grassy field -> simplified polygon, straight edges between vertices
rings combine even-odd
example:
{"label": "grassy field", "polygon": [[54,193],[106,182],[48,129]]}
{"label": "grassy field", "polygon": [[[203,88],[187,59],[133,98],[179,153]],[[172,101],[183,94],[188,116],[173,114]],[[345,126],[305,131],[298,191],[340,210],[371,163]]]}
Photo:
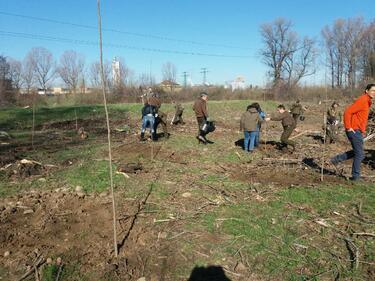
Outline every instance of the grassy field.
{"label": "grassy field", "polygon": [[[211,135],[216,144],[209,146],[198,145],[194,137],[196,124],[190,104],[184,104],[187,125],[172,129],[170,139],[153,143],[139,143],[137,139],[141,105],[137,104],[124,104],[110,105],[112,132],[117,126],[130,125],[131,133],[113,135],[114,172],[124,164],[137,162],[143,164],[143,171],[126,178],[121,174],[114,174],[114,183],[119,204],[125,200],[145,201],[143,212],[149,221],[135,220],[135,224],[157,240],[155,256],[149,258],[150,265],[144,269],[144,276],[163,275],[164,280],[187,280],[192,269],[197,266],[219,265],[230,280],[369,280],[375,276],[375,244],[374,237],[354,233],[375,233],[375,201],[374,183],[369,182],[355,186],[332,175],[328,175],[325,183],[319,183],[320,173],[303,167],[272,164],[262,166],[262,157],[285,158],[273,148],[260,149],[251,155],[245,153],[233,143],[242,137],[238,132],[238,119],[248,104],[244,101],[209,102],[210,116],[217,121],[218,129]],[[86,194],[98,194],[108,190],[108,171],[106,133],[97,128],[105,125],[103,106],[82,106],[74,107],[36,108],[36,145],[34,149],[30,148],[32,109],[9,108],[0,111],[0,129],[5,130],[13,136],[8,147],[0,147],[2,156],[15,149],[17,158],[30,159],[54,166],[41,175],[24,178],[10,177],[0,170],[0,195],[3,200],[29,190],[54,190],[63,187],[73,192],[77,186],[81,186]],[[62,280],[93,280],[90,271],[76,260],[72,260],[65,265]],[[83,141],[77,139],[74,128],[75,111],[79,120],[87,126],[89,138]],[[43,270],[44,280],[55,280],[57,266],[49,266]],[[156,270],[157,255],[167,255],[166,267],[162,273]],[[281,129],[270,125],[267,139],[277,140]],[[278,103],[272,102],[260,103],[266,112],[272,112]],[[162,109],[172,116],[174,108],[170,105],[163,105]],[[100,280],[122,280],[108,273]],[[0,275],[11,270],[0,265]],[[73,122],[62,128],[54,123]],[[160,243],[160,233],[165,233],[166,238]],[[60,252],[61,257],[69,256],[68,252]],[[243,265],[245,269],[237,269],[238,262]],[[315,150],[308,152],[315,156],[319,153]],[[350,250],[354,245],[358,251]],[[150,196],[144,199],[150,189]],[[310,126],[316,125],[312,119]],[[51,125],[44,129],[46,123]]]}

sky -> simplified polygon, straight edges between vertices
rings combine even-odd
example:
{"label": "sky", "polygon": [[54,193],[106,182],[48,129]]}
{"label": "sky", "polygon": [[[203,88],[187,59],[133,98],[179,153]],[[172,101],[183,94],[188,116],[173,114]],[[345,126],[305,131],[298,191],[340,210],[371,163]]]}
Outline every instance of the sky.
{"label": "sky", "polygon": [[[375,0],[285,0],[281,1],[271,0],[266,1],[238,0],[225,1],[215,0],[113,0],[109,1],[101,0],[104,59],[110,61],[115,57],[122,57],[126,64],[134,73],[135,78],[144,73],[152,73],[158,83],[162,78],[162,66],[167,62],[173,63],[177,69],[177,82],[183,83],[182,73],[186,71],[194,84],[202,83],[202,68],[208,69],[207,81],[214,84],[223,84],[243,75],[247,84],[262,85],[267,81],[267,67],[263,65],[259,54],[262,44],[259,30],[261,25],[282,17],[292,21],[296,32],[301,36],[309,36],[319,41],[321,29],[326,25],[331,25],[337,18],[363,17],[366,22],[374,20]],[[0,0],[0,55],[22,60],[32,47],[44,47],[51,51],[57,61],[65,50],[73,50],[84,55],[88,64],[99,59],[97,21],[97,0]],[[314,76],[309,78],[311,83],[318,84],[322,82],[321,70]]]}

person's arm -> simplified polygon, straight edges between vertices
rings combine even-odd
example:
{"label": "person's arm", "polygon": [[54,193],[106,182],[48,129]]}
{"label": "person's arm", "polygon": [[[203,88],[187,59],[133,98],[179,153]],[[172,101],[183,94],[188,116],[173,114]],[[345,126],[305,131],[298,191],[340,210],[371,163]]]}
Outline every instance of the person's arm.
{"label": "person's arm", "polygon": [[271,121],[282,121],[283,117],[281,114],[276,114],[278,115],[272,115],[270,118]]}
{"label": "person's arm", "polygon": [[204,115],[204,116],[207,120],[208,116],[207,103],[205,102],[203,102],[202,105],[202,111]]}

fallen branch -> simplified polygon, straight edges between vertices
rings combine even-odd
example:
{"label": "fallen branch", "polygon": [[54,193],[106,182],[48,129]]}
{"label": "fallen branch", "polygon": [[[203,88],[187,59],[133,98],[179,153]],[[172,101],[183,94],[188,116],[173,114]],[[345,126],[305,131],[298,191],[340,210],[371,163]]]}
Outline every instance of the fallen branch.
{"label": "fallen branch", "polygon": [[353,233],[353,235],[362,236],[366,236],[375,237],[375,234],[373,233]]}
{"label": "fallen branch", "polygon": [[294,139],[308,133],[320,134],[320,131],[317,131],[307,130],[305,131],[304,131],[294,136],[289,138],[290,140],[293,139]]}
{"label": "fallen branch", "polygon": [[39,259],[38,257],[37,260],[34,264],[25,274],[20,277],[17,281],[21,281],[25,279],[30,275],[37,270],[39,266],[40,266],[45,262],[44,258],[39,255]]}

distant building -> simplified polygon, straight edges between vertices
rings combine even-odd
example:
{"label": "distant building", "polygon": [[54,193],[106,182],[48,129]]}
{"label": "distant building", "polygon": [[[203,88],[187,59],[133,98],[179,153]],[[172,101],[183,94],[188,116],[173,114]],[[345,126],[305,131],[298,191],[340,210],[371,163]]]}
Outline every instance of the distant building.
{"label": "distant building", "polygon": [[120,61],[115,57],[112,62],[112,80],[114,85],[117,86],[121,83],[121,74]]}
{"label": "distant building", "polygon": [[177,92],[181,90],[182,89],[181,85],[173,81],[169,80],[163,80],[159,85],[159,87],[163,89],[163,90],[168,92],[175,91]]}
{"label": "distant building", "polygon": [[246,88],[245,81],[244,77],[243,76],[239,76],[235,78],[235,80],[230,83],[232,91],[239,90],[244,90]]}

